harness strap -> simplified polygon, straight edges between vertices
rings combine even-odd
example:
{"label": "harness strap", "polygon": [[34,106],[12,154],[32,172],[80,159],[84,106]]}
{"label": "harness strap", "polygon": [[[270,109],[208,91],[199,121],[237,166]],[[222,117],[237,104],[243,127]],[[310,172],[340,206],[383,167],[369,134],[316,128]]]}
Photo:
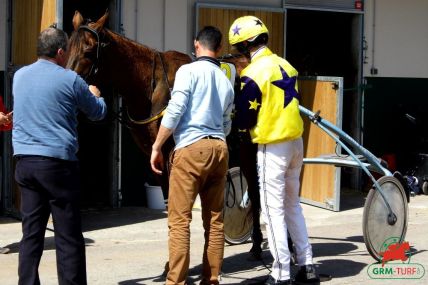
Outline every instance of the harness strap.
{"label": "harness strap", "polygon": [[[169,82],[165,64],[161,55],[158,51],[155,51],[155,53],[153,56],[153,65],[152,72],[151,89],[150,100],[151,100],[156,84],[156,78],[155,74],[156,68],[156,55],[158,56],[161,63],[162,68],[164,76],[164,78],[168,87],[169,92],[170,94],[171,90]],[[131,123],[139,125],[144,125],[155,121],[161,118],[165,113],[166,107],[168,106],[164,106],[158,113],[153,116],[143,120],[136,120],[132,119],[127,108],[127,115]]]}
{"label": "harness strap", "polygon": [[147,124],[157,120],[162,117],[165,113],[166,109],[166,105],[161,111],[152,117],[142,120],[133,120],[129,114],[128,109],[127,110],[127,115],[131,123],[132,122],[133,124],[142,125]]}

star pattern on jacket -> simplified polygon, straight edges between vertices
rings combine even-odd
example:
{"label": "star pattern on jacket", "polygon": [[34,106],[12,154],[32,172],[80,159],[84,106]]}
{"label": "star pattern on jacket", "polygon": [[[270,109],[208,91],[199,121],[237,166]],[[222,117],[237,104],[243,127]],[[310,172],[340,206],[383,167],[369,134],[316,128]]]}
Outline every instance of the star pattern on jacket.
{"label": "star pattern on jacket", "polygon": [[295,88],[297,78],[295,76],[291,77],[289,77],[285,70],[280,66],[279,66],[282,76],[282,78],[278,80],[272,81],[271,83],[284,91],[284,108],[290,103],[293,98],[295,98],[299,99],[299,96]]}
{"label": "star pattern on jacket", "polygon": [[238,129],[251,129],[256,124],[257,120],[257,115],[260,109],[262,102],[262,94],[256,82],[252,79],[244,75],[241,79],[241,84],[242,88],[240,94],[235,97],[235,106],[237,113],[235,120]]}
{"label": "star pattern on jacket", "polygon": [[258,100],[256,99],[252,100],[254,101],[249,101],[249,109],[257,110],[258,106],[262,105],[256,101]]}

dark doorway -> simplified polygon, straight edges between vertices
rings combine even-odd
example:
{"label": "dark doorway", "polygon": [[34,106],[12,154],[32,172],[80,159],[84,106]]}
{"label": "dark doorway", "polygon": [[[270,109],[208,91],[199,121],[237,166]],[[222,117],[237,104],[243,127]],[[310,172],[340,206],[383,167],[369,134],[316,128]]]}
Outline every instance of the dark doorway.
{"label": "dark doorway", "polygon": [[361,37],[359,29],[359,20],[361,16],[357,14],[306,10],[287,10],[286,23],[287,36],[286,39],[286,58],[299,72],[299,76],[331,76],[344,78],[343,115],[343,129],[348,133],[354,133],[354,129],[359,127],[359,123],[351,119],[358,111],[360,76],[359,77],[361,47],[360,45]]}
{"label": "dark doorway", "polygon": [[72,1],[63,1],[63,29],[70,34],[73,29],[72,21],[75,11],[79,11],[85,19],[89,19],[95,21],[101,17],[111,6],[111,0],[94,0],[90,1],[78,0]]}
{"label": "dark doorway", "polygon": [[[342,129],[356,140],[360,142],[361,122],[361,104],[362,90],[361,86],[362,30],[362,14],[339,12],[293,9],[288,9],[286,15],[286,58],[298,71],[300,76],[312,76],[343,77],[343,113],[339,114],[342,125]],[[342,169],[342,176],[341,183],[342,187],[360,188],[360,181],[355,169]],[[321,117],[323,113],[321,109]]]}
{"label": "dark doorway", "polygon": [[[80,162],[82,181],[82,206],[85,208],[98,208],[116,206],[117,180],[117,172],[115,171],[117,139],[115,138],[116,130],[116,123],[112,113],[116,98],[114,98],[112,90],[98,86],[101,90],[102,95],[106,101],[108,108],[108,112],[107,116],[104,120],[97,122],[92,122],[83,116],[79,116],[78,134],[79,136],[79,150],[78,155]],[[74,1],[64,1],[63,9],[63,29],[70,35],[73,30],[72,21],[75,11],[79,11],[85,19],[95,21],[101,17],[110,7],[114,1],[106,0],[89,1],[78,0]],[[111,15],[109,17],[109,23],[115,22]]]}

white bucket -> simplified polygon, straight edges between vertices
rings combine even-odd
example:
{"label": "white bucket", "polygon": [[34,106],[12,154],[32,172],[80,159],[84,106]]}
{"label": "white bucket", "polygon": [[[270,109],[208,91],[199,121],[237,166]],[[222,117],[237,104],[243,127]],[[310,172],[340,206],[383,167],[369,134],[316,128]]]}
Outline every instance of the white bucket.
{"label": "white bucket", "polygon": [[155,186],[145,185],[146,193],[148,208],[153,209],[165,210],[166,208],[165,204],[162,190],[160,186]]}

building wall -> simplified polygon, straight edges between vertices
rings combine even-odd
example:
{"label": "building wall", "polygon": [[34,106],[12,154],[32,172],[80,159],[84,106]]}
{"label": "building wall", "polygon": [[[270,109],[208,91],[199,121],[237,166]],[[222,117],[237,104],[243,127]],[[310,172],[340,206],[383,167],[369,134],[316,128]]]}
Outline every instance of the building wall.
{"label": "building wall", "polygon": [[[365,38],[367,45],[366,58],[364,66],[364,76],[391,77],[401,77],[428,78],[428,0],[410,0],[406,1],[398,0],[365,0]],[[369,72],[371,68],[377,68],[377,75],[373,75]]]}
{"label": "building wall", "polygon": [[6,70],[6,39],[7,19],[7,0],[0,0],[0,71],[2,71]]}
{"label": "building wall", "polygon": [[[122,1],[122,22],[125,36],[156,49],[161,51],[170,50],[175,50],[190,54],[193,50],[193,39],[195,35],[195,2],[204,3],[230,5],[261,6],[260,1],[254,0],[236,0],[231,3],[227,3],[227,1],[213,0],[208,1],[186,0],[128,0]],[[282,0],[267,0],[263,2],[263,7],[278,8],[282,7]]]}
{"label": "building wall", "polygon": [[[404,77],[427,78],[428,74],[428,17],[428,1],[424,0],[365,0],[365,16],[364,33],[367,49],[365,55],[364,76],[391,77]],[[221,0],[198,1],[194,0],[128,0],[122,1],[122,20],[125,35],[137,41],[159,50],[168,50],[172,49],[187,53],[193,52],[192,42],[195,31],[195,2],[213,4],[236,5],[276,8],[282,8],[282,0],[267,0],[262,2],[257,0],[236,0],[232,2]],[[376,75],[369,74],[372,67],[378,70]]]}

